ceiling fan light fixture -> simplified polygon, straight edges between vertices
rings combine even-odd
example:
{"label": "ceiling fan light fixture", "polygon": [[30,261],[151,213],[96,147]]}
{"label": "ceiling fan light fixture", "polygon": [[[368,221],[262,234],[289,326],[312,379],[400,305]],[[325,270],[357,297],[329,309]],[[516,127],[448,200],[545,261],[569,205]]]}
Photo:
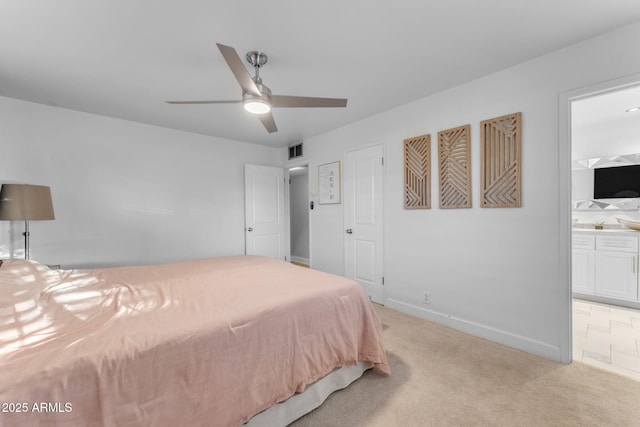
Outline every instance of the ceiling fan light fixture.
{"label": "ceiling fan light fixture", "polygon": [[243,106],[246,111],[253,114],[263,114],[268,113],[271,109],[271,105],[267,100],[259,98],[254,99],[247,99],[243,101]]}

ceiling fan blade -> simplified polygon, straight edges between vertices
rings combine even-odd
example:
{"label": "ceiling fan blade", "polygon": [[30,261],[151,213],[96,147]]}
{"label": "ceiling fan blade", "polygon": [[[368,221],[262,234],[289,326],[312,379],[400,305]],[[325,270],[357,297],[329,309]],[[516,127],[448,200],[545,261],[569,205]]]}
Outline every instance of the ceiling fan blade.
{"label": "ceiling fan blade", "polygon": [[277,132],[277,127],[275,123],[274,118],[271,112],[268,112],[264,114],[257,115],[259,119],[262,123],[268,132],[271,133]]}
{"label": "ceiling fan blade", "polygon": [[219,49],[224,58],[239,84],[245,92],[250,92],[260,96],[260,91],[256,85],[247,69],[234,48],[232,47],[217,43]]}
{"label": "ceiling fan blade", "polygon": [[347,99],[335,98],[325,98],[303,97],[293,96],[275,95],[271,95],[270,99],[273,107],[284,108],[296,108],[307,107],[312,108],[329,107],[346,107],[347,103]]}
{"label": "ceiling fan blade", "polygon": [[212,101],[208,101],[204,100],[206,101],[165,101],[166,103],[171,104],[225,104],[236,103],[240,103],[243,101],[239,100],[226,100]]}

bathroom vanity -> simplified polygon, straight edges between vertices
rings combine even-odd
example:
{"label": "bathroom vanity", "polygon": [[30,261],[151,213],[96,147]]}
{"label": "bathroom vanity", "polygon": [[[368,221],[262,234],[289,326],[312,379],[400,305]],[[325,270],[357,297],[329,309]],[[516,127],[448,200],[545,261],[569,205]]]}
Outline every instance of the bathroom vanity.
{"label": "bathroom vanity", "polygon": [[640,308],[638,275],[640,249],[639,244],[640,232],[627,229],[609,229],[599,230],[573,227],[572,232],[572,288],[574,296],[581,298],[636,308]]}

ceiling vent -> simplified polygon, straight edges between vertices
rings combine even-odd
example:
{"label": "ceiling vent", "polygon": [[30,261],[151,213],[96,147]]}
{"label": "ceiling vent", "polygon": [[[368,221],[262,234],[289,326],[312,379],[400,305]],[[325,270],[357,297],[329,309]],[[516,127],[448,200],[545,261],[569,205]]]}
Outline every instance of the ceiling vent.
{"label": "ceiling vent", "polygon": [[292,146],[288,147],[288,158],[289,160],[304,156],[303,155],[303,143],[299,143],[299,144]]}

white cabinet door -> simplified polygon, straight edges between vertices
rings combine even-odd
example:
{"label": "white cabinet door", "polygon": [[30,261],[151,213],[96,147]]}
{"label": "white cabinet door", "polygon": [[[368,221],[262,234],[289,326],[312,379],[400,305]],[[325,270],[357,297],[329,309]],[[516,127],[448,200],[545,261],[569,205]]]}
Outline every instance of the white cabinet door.
{"label": "white cabinet door", "polygon": [[595,290],[596,294],[625,299],[631,299],[636,300],[638,296],[638,255],[635,253],[607,251],[596,251],[595,268],[596,273]]}
{"label": "white cabinet door", "polygon": [[591,293],[595,293],[595,251],[587,249],[573,249],[572,254],[572,287],[573,291]]}

